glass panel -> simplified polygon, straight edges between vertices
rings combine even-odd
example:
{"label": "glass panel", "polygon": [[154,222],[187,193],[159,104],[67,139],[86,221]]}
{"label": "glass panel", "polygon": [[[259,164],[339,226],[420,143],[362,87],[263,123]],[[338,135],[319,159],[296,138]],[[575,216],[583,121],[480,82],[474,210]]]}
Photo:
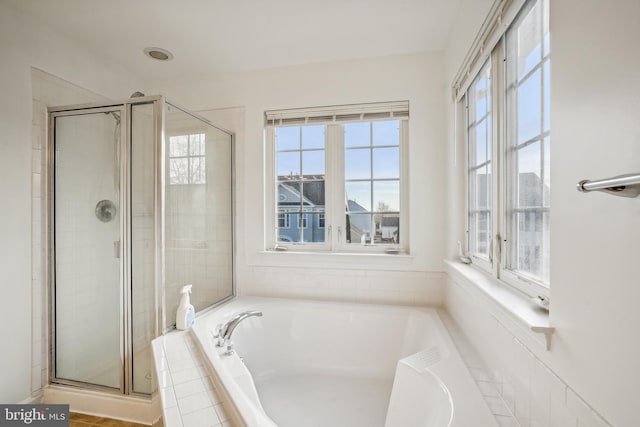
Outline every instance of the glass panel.
{"label": "glass panel", "polygon": [[131,136],[131,271],[132,336],[133,392],[150,394],[154,391],[152,379],[153,365],[150,343],[155,337],[155,282],[156,278],[155,259],[155,223],[154,219],[155,205],[154,186],[155,154],[156,146],[153,139],[153,104],[132,105]]}
{"label": "glass panel", "polygon": [[551,173],[550,168],[550,137],[544,138],[544,144],[543,148],[544,152],[543,156],[544,158],[543,188],[543,206],[550,207],[550,177]]}
{"label": "glass panel", "polygon": [[376,121],[372,122],[373,134],[373,146],[390,145],[399,145],[399,121],[395,120],[390,121]]}
{"label": "glass panel", "polygon": [[315,175],[319,175],[323,176],[325,172],[325,150],[314,150],[312,151],[302,151],[302,173],[304,176]]}
{"label": "glass panel", "polygon": [[537,207],[542,206],[542,190],[540,153],[540,142],[536,142],[518,151],[518,196],[517,207]]}
{"label": "glass panel", "polygon": [[540,1],[537,1],[524,17],[521,21],[518,27],[518,50],[517,54],[518,60],[518,80],[535,67],[541,60],[542,55],[541,50],[541,23],[541,10]]}
{"label": "glass panel", "polygon": [[355,147],[371,146],[370,126],[370,122],[358,122],[356,123],[346,123],[344,126],[344,145],[346,148]]}
{"label": "glass panel", "polygon": [[169,184],[189,184],[189,163],[188,158],[175,158],[177,159],[169,158]]}
{"label": "glass panel", "polygon": [[375,212],[400,211],[400,188],[399,181],[373,181],[374,208]]}
{"label": "glass panel", "polygon": [[373,178],[383,179],[384,178],[399,178],[400,170],[399,151],[399,147],[395,147],[391,148],[373,148]]}
{"label": "glass panel", "polygon": [[318,126],[306,126],[302,127],[302,149],[325,149],[325,127],[321,125]]}
{"label": "glass panel", "polygon": [[282,127],[280,128],[276,128],[276,142],[277,140],[276,148],[278,151],[287,150],[300,150],[300,127]]}
{"label": "glass panel", "polygon": [[85,382],[120,389],[121,369],[121,293],[120,260],[117,250],[120,243],[120,183],[119,176],[120,114],[115,111],[110,113],[97,113],[55,118],[55,205],[54,218],[56,254],[55,261],[55,304],[56,308],[55,377],[62,379]]}
{"label": "glass panel", "polygon": [[546,61],[543,67],[543,81],[544,89],[543,87],[544,116],[543,131],[549,131],[550,127],[550,61]]}
{"label": "glass panel", "polygon": [[367,212],[371,210],[371,184],[370,180],[365,182],[349,182],[345,183],[347,206],[348,212]]}
{"label": "glass panel", "polygon": [[475,132],[476,136],[475,138],[476,144],[476,165],[479,165],[487,161],[487,121],[485,120],[480,121],[475,128]]}
{"label": "glass panel", "polygon": [[301,168],[300,167],[300,154],[298,150],[293,152],[281,152],[277,153],[277,175],[281,178],[287,176],[296,177],[300,175]]}
{"label": "glass panel", "polygon": [[371,150],[367,148],[368,149],[351,149],[345,150],[345,179],[371,179]]}
{"label": "glass panel", "polygon": [[518,143],[524,142],[540,134],[541,130],[541,115],[542,111],[541,88],[541,72],[538,68],[518,89],[517,97],[518,99]]}
{"label": "glass panel", "polygon": [[[165,111],[166,123],[165,133],[171,135],[202,135],[200,139],[204,138],[204,155],[191,158],[191,168],[198,171],[191,174],[192,180],[188,185],[170,185],[165,187],[165,308],[167,327],[174,323],[181,289],[186,284],[194,285],[191,300],[196,312],[232,295],[232,227],[231,136],[198,119],[168,104]],[[204,179],[203,183],[193,182],[197,179]]]}
{"label": "glass panel", "polygon": [[325,228],[319,227],[320,221],[320,213],[306,213],[305,216],[305,227],[302,232],[303,234],[302,238],[303,242],[310,243],[321,243],[325,241]]}
{"label": "glass panel", "polygon": [[190,159],[190,184],[202,184],[206,183],[206,166],[205,157],[203,156],[201,157],[195,157]]}
{"label": "glass panel", "polygon": [[358,244],[368,244],[372,243],[372,234],[371,229],[372,219],[370,214],[359,214],[351,213],[347,215],[347,243]]}
{"label": "glass panel", "polygon": [[396,244],[400,243],[400,219],[398,214],[378,214],[373,216],[374,220],[374,227],[375,231],[374,238],[374,243],[391,244]]}

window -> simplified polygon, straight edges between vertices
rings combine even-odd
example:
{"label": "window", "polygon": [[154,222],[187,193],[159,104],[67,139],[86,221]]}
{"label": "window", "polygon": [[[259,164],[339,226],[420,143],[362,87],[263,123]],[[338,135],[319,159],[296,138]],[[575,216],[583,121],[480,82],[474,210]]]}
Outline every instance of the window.
{"label": "window", "polygon": [[[272,145],[273,180],[275,187],[273,198],[273,214],[267,213],[267,224],[272,223],[269,218],[278,217],[272,239],[267,240],[268,247],[279,242],[292,242],[297,250],[383,251],[388,248],[401,249],[402,199],[402,155],[407,133],[408,102],[329,107],[330,115],[325,108],[297,110],[271,111],[266,113],[268,139]],[[291,230],[281,217],[287,211],[299,225],[296,231]]]}
{"label": "window", "polygon": [[206,184],[206,178],[205,139],[205,134],[193,134],[189,135],[169,136],[169,184],[173,185],[180,184]]}
{"label": "window", "polygon": [[[468,86],[463,96],[466,112],[467,164],[467,216],[468,250],[476,264],[494,272],[498,277],[530,294],[544,294],[549,286],[550,136],[549,108],[550,42],[548,19],[548,0],[529,0],[520,10]],[[492,65],[504,63],[504,68]]]}

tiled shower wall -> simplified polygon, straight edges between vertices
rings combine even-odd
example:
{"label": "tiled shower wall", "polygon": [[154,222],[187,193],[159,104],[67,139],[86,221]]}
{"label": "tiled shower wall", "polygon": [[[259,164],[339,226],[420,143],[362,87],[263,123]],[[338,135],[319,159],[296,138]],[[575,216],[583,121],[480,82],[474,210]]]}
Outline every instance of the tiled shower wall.
{"label": "tiled shower wall", "polygon": [[32,67],[32,100],[33,104],[32,125],[32,171],[31,175],[32,181],[32,242],[31,246],[32,272],[32,361],[31,386],[32,394],[36,394],[48,381],[48,298],[46,290],[46,270],[45,249],[48,241],[44,224],[44,217],[48,201],[46,194],[46,178],[43,174],[46,170],[47,148],[47,106],[53,106],[93,102],[105,100],[105,98]]}
{"label": "tiled shower wall", "polygon": [[479,355],[486,368],[487,375],[477,379],[480,390],[496,390],[502,401],[496,400],[496,404],[504,411],[504,426],[523,427],[611,427],[606,421],[531,351],[528,345],[540,345],[541,351],[545,351],[540,343],[523,343],[524,339],[519,333],[512,333],[514,326],[495,316],[465,289],[447,276],[448,285],[446,291],[445,304],[449,313]]}

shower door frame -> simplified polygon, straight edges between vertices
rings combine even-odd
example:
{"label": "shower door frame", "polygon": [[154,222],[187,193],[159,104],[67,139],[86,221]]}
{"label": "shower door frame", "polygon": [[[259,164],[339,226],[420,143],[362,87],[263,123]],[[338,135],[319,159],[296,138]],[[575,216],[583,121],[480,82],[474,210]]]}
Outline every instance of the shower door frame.
{"label": "shower door frame", "polygon": [[[231,295],[202,310],[203,313],[234,298],[236,294],[235,153],[235,136],[233,132],[213,124],[209,120],[167,100],[163,95],[132,98],[121,101],[80,104],[48,108],[48,141],[46,145],[45,203],[47,207],[44,217],[44,226],[47,242],[43,259],[46,276],[46,288],[49,312],[48,343],[48,371],[49,383],[78,387],[117,394],[149,398],[152,394],[133,392],[132,294],[131,202],[131,189],[132,105],[153,104],[154,206],[154,317],[153,335],[157,337],[171,330],[165,326],[164,252],[165,242],[164,230],[165,222],[163,205],[165,200],[165,113],[167,104],[229,135],[231,147],[231,216],[232,220]],[[120,297],[120,389],[86,382],[56,378],[56,304],[55,219],[55,118],[99,113],[117,112],[121,113],[119,174],[120,188],[118,217],[120,221],[120,271],[119,275]]]}

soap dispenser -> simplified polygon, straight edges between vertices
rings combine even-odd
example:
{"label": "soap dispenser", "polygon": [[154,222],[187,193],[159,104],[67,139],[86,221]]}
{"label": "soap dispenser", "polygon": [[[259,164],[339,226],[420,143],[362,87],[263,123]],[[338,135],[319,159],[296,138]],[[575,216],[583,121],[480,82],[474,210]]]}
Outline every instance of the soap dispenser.
{"label": "soap dispenser", "polygon": [[176,320],[176,328],[180,330],[184,330],[190,328],[195,322],[195,313],[194,306],[190,302],[190,296],[192,285],[184,285],[180,292],[182,295],[177,311]]}

